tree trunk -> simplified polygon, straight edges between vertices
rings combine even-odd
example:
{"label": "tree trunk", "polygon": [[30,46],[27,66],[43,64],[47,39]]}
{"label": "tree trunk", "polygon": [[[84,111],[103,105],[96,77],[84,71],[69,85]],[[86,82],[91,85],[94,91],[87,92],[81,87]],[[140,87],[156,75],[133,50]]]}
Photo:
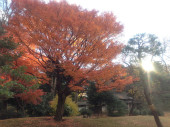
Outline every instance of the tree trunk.
{"label": "tree trunk", "polygon": [[135,107],[134,102],[132,99],[132,107],[130,109],[129,116],[133,116],[133,111]]}
{"label": "tree trunk", "polygon": [[56,94],[56,88],[57,78],[56,77],[52,77],[51,80],[51,85],[50,83],[51,88],[51,92],[53,97],[54,98]]}
{"label": "tree trunk", "polygon": [[147,101],[147,103],[154,117],[155,121],[157,125],[157,127],[163,127],[160,120],[157,112],[154,106],[154,103],[153,105],[150,97],[149,90],[147,85],[144,85],[144,91],[145,97]]}
{"label": "tree trunk", "polygon": [[163,125],[162,125],[157,112],[155,108],[153,103],[152,102],[150,95],[150,91],[149,86],[150,82],[149,84],[150,80],[149,82],[149,77],[147,78],[142,69],[140,71],[142,72],[140,72],[142,77],[141,82],[143,84],[144,88],[144,92],[147,103],[154,117],[157,127],[163,127]]}
{"label": "tree trunk", "polygon": [[3,112],[7,112],[7,104],[8,106],[7,100],[2,100],[2,106],[1,111]]}
{"label": "tree trunk", "polygon": [[74,100],[76,104],[78,101],[78,92],[75,92],[75,95]]}
{"label": "tree trunk", "polygon": [[95,112],[99,117],[102,113],[102,105],[98,104],[100,105],[95,106]]}
{"label": "tree trunk", "polygon": [[64,111],[64,106],[66,98],[66,96],[63,92],[62,94],[58,94],[58,102],[56,112],[54,119],[57,121],[62,121],[62,119]]}

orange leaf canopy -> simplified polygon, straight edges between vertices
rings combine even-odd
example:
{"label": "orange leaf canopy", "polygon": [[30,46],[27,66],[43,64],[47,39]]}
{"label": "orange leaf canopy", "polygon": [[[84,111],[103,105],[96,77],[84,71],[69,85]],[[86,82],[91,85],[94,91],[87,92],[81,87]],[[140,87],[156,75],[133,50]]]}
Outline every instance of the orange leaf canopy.
{"label": "orange leaf canopy", "polygon": [[[57,81],[56,86],[63,83],[68,86],[72,90],[81,90],[86,83],[85,81],[88,80],[95,81],[98,85],[98,89],[103,90],[117,88],[121,89],[127,84],[132,82],[132,77],[126,77],[126,71],[119,65],[114,64],[112,60],[121,52],[122,46],[116,39],[117,35],[121,33],[123,26],[119,24],[116,20],[115,16],[111,13],[105,13],[99,14],[96,10],[91,11],[85,10],[78,6],[74,5],[70,5],[66,2],[56,2],[52,1],[46,4],[46,3],[39,0],[12,0],[11,6],[13,14],[9,21],[9,25],[7,28],[14,36],[16,40],[22,42],[22,46],[27,54],[36,58],[36,62],[42,67],[44,72],[51,72],[53,75],[50,77],[56,77]],[[110,80],[114,82],[107,83]]]}

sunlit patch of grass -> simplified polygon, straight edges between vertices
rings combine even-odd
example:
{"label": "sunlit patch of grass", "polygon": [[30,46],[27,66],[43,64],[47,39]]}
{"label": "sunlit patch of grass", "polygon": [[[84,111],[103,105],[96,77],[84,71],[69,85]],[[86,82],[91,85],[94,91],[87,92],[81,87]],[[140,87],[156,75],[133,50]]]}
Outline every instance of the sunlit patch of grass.
{"label": "sunlit patch of grass", "polygon": [[[128,116],[124,117],[111,117],[101,118],[95,119],[97,118],[86,119],[84,119],[78,118],[74,120],[77,121],[80,123],[80,127],[156,127],[156,126],[153,116]],[[170,117],[161,117],[161,120],[164,126],[166,127],[170,127]]]}
{"label": "sunlit patch of grass", "polygon": [[[123,117],[112,117],[94,118],[89,118],[75,117],[63,118],[65,119],[61,122],[57,122],[51,117],[34,117],[22,118],[14,119],[0,120],[0,127],[155,127],[156,125],[153,116],[127,116]],[[170,116],[165,116],[160,118],[164,126],[166,127],[170,127]]]}

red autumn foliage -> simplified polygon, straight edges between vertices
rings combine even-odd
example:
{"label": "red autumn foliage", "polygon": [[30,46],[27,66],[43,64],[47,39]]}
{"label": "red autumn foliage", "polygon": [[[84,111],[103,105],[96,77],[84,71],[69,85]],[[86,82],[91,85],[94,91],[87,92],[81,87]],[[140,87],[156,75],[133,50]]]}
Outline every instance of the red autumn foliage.
{"label": "red autumn foliage", "polygon": [[29,103],[35,104],[35,105],[41,102],[41,98],[40,97],[45,94],[44,93],[42,90],[38,89],[37,90],[33,90],[25,91],[22,93],[15,95],[15,97],[17,97],[21,98],[24,102]]}
{"label": "red autumn foliage", "polygon": [[[52,87],[54,87],[54,89],[62,99],[59,99],[58,105],[62,104],[60,100],[64,101],[64,97],[69,95],[73,91],[78,90],[82,90],[87,83],[86,81],[88,80],[96,82],[99,91],[110,90],[114,88],[122,90],[124,86],[133,82],[133,78],[127,75],[126,70],[119,65],[112,62],[116,57],[120,53],[123,46],[116,38],[122,31],[123,27],[120,23],[116,22],[115,16],[111,13],[104,13],[100,14],[94,10],[91,11],[85,10],[78,6],[74,5],[69,5],[66,1],[58,2],[52,1],[47,4],[39,0],[12,0],[11,8],[13,15],[9,20],[9,24],[7,28],[10,33],[14,36],[17,41],[22,42],[21,48],[23,48],[27,58],[29,59],[29,62],[35,62],[40,66],[38,66],[43,74],[47,73],[51,80]],[[58,111],[62,112],[62,108],[56,111],[59,113]]]}
{"label": "red autumn foliage", "polygon": [[[1,42],[3,42],[0,48],[0,57],[5,58],[3,63],[0,66],[0,79],[2,79],[0,82],[1,90],[4,90],[9,92],[10,94],[7,93],[7,92],[2,93],[1,99],[4,100],[9,99],[9,97],[13,97],[11,96],[7,96],[11,94],[14,97],[18,97],[25,102],[28,103],[38,104],[41,100],[41,98],[40,97],[45,94],[42,90],[39,89],[38,90],[36,85],[41,82],[46,80],[42,80],[44,79],[47,77],[44,78],[44,74],[42,73],[40,73],[40,68],[39,68],[37,63],[33,61],[28,60],[28,56],[30,55],[25,52],[22,51],[24,51],[24,48],[20,48],[23,46],[16,46],[18,45],[13,42],[14,40],[17,44],[18,43],[15,39],[15,36],[13,39],[6,31],[3,33],[1,33],[0,38]],[[33,79],[29,81],[28,80],[24,80],[23,77],[26,76],[32,75],[32,74],[35,76],[39,76],[40,79],[40,77],[43,79],[36,80],[38,79]],[[22,70],[26,73],[21,72],[17,72],[17,69],[21,67],[21,66],[25,66],[27,68],[24,70]],[[23,56],[18,55],[22,52],[25,53],[21,55]],[[15,75],[15,76],[12,74],[17,73],[18,76]],[[9,70],[7,69],[2,69],[5,68],[9,68]],[[23,91],[23,88],[27,90]],[[2,59],[1,59],[2,61],[4,60]]]}
{"label": "red autumn foliage", "polygon": [[44,72],[43,74],[44,69],[43,71],[44,67],[43,69],[38,62],[37,64],[37,59],[34,59],[36,58],[32,56],[27,53],[24,53],[21,57],[14,61],[15,66],[17,67],[22,66],[26,66],[26,74],[30,74],[35,76],[39,79],[39,83],[44,84],[48,82],[49,80],[45,74]]}
{"label": "red autumn foliage", "polygon": [[[0,76],[0,78],[4,80],[5,81],[1,81],[0,84],[3,87],[8,87],[9,91],[10,91],[14,93],[13,97],[15,97],[19,98],[26,103],[28,103],[35,104],[35,105],[41,102],[41,96],[45,94],[41,89],[37,89],[35,85],[37,85],[38,81],[37,79],[33,79],[29,81],[24,80],[23,78],[19,76],[15,77],[16,76],[11,75],[11,73],[2,73]],[[25,73],[21,74],[22,75],[27,75],[29,74]],[[18,69],[16,68],[18,67],[14,66],[15,69],[13,70]],[[18,84],[13,83],[11,82],[14,81]],[[6,86],[7,84],[12,84],[7,86]],[[23,92],[23,88],[25,89]],[[11,70],[13,69],[12,67]],[[12,83],[9,83],[10,82]]]}
{"label": "red autumn foliage", "polygon": [[[38,0],[12,0],[12,9],[15,15],[10,19],[8,29],[13,35],[14,33],[16,39],[23,42],[22,46],[29,55],[29,58],[26,56],[29,62],[35,62],[45,69],[44,71],[53,71],[57,67],[65,69],[63,72],[59,72],[67,76],[73,77],[72,79],[68,84],[69,87],[74,90],[78,90],[82,88],[81,85],[74,85],[81,82],[79,80],[85,79],[92,80],[96,81],[99,85],[99,89],[111,89],[116,87],[122,89],[124,86],[132,81],[132,77],[121,79],[126,76],[126,70],[119,65],[115,65],[112,61],[121,51],[122,45],[117,42],[114,38],[121,32],[123,27],[117,22],[113,14],[109,13],[104,13],[100,15],[95,11],[90,11],[84,10],[74,5],[70,5],[65,2],[51,2],[47,4],[43,3]],[[109,80],[113,78],[116,82],[110,82],[109,86],[104,84]]]}

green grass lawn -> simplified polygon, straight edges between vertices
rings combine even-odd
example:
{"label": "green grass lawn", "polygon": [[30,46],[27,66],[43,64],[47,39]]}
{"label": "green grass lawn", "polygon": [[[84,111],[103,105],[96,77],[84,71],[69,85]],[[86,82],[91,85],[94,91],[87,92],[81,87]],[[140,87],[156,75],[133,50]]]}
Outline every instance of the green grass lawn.
{"label": "green grass lawn", "polygon": [[[63,118],[65,119],[61,122],[55,122],[52,117],[38,117],[20,118],[14,119],[0,120],[0,127],[156,127],[156,125],[152,116],[128,116],[124,117],[112,117],[94,118],[89,118],[75,117]],[[160,118],[164,126],[165,127],[170,127],[170,116],[164,116]]]}

